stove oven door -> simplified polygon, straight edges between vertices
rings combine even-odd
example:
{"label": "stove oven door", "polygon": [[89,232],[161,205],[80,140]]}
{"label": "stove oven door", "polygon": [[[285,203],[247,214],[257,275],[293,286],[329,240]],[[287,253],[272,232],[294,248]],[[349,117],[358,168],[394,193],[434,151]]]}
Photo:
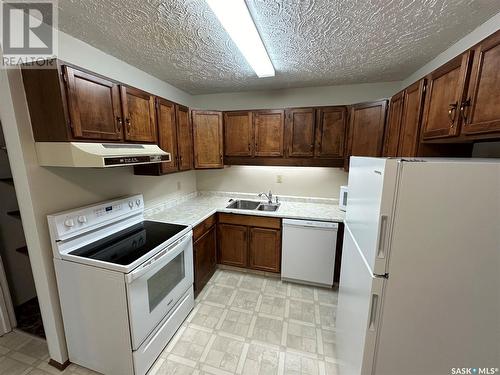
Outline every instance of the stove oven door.
{"label": "stove oven door", "polygon": [[141,344],[193,284],[193,255],[192,232],[190,232],[158,253],[152,258],[128,274],[126,276],[130,322],[133,350],[137,350]]}

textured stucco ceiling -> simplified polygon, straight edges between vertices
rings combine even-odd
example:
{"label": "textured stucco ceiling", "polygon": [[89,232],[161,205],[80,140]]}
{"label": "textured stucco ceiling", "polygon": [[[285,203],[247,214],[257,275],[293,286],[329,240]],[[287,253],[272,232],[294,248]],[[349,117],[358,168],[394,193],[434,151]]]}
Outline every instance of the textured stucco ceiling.
{"label": "textured stucco ceiling", "polygon": [[476,27],[500,11],[500,0],[251,0],[247,2],[276,70],[276,77],[258,79],[204,1],[205,0],[59,0],[59,29],[192,94],[236,91],[390,81],[403,79]]}

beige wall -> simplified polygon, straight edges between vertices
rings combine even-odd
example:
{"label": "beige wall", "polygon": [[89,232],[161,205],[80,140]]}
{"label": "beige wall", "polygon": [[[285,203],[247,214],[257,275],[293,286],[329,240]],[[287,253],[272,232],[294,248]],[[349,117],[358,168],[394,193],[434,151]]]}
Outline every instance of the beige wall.
{"label": "beige wall", "polygon": [[[197,171],[197,188],[201,191],[221,191],[255,193],[266,192],[271,189],[274,195],[287,195],[312,197],[339,198],[339,186],[347,184],[347,173],[338,168],[308,167],[282,167],[260,166],[231,166],[219,170]],[[277,182],[278,175],[282,177],[282,183]]]}
{"label": "beige wall", "polygon": [[277,90],[242,92],[202,95],[197,95],[193,96],[193,106],[200,109],[236,110],[239,109],[263,109],[293,107],[308,106],[343,105],[375,100],[389,97],[399,90],[402,82],[384,82],[378,83],[300,88]]}
{"label": "beige wall", "polygon": [[[52,258],[52,253],[46,220],[47,214],[123,195],[143,193],[148,206],[177,195],[196,191],[196,179],[194,171],[159,177],[134,176],[131,167],[110,170],[55,168],[38,167],[27,106],[20,71],[9,69],[8,74],[2,69],[1,74],[1,92],[0,117],[3,127],[21,212],[37,292],[39,299],[51,357],[62,364],[67,358],[67,353]],[[145,73],[70,36],[59,33],[59,57],[63,60],[113,78],[183,104],[191,105],[191,96]]]}
{"label": "beige wall", "polygon": [[479,142],[474,144],[472,155],[473,157],[492,158],[500,158],[500,140],[495,142]]}

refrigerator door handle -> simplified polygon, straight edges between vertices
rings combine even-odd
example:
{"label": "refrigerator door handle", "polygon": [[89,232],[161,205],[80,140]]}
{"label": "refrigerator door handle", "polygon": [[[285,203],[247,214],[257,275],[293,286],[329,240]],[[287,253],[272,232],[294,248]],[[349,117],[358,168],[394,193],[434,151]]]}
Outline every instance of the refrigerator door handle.
{"label": "refrigerator door handle", "polygon": [[388,216],[386,215],[381,215],[380,218],[380,223],[378,240],[377,253],[377,258],[385,258],[385,241],[387,226]]}
{"label": "refrigerator door handle", "polygon": [[369,320],[368,329],[371,331],[375,331],[377,326],[376,321],[377,323],[378,311],[378,305],[379,295],[375,293],[373,293],[371,299],[370,309]]}

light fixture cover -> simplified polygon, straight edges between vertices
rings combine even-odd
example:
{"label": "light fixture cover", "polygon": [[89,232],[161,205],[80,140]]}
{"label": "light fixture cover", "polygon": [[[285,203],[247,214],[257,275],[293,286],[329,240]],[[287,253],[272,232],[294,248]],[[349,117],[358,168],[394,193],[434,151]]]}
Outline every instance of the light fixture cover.
{"label": "light fixture cover", "polygon": [[275,76],[275,71],[246,4],[244,0],[205,0],[221,23],[224,28],[228,33],[258,77],[270,77]]}

